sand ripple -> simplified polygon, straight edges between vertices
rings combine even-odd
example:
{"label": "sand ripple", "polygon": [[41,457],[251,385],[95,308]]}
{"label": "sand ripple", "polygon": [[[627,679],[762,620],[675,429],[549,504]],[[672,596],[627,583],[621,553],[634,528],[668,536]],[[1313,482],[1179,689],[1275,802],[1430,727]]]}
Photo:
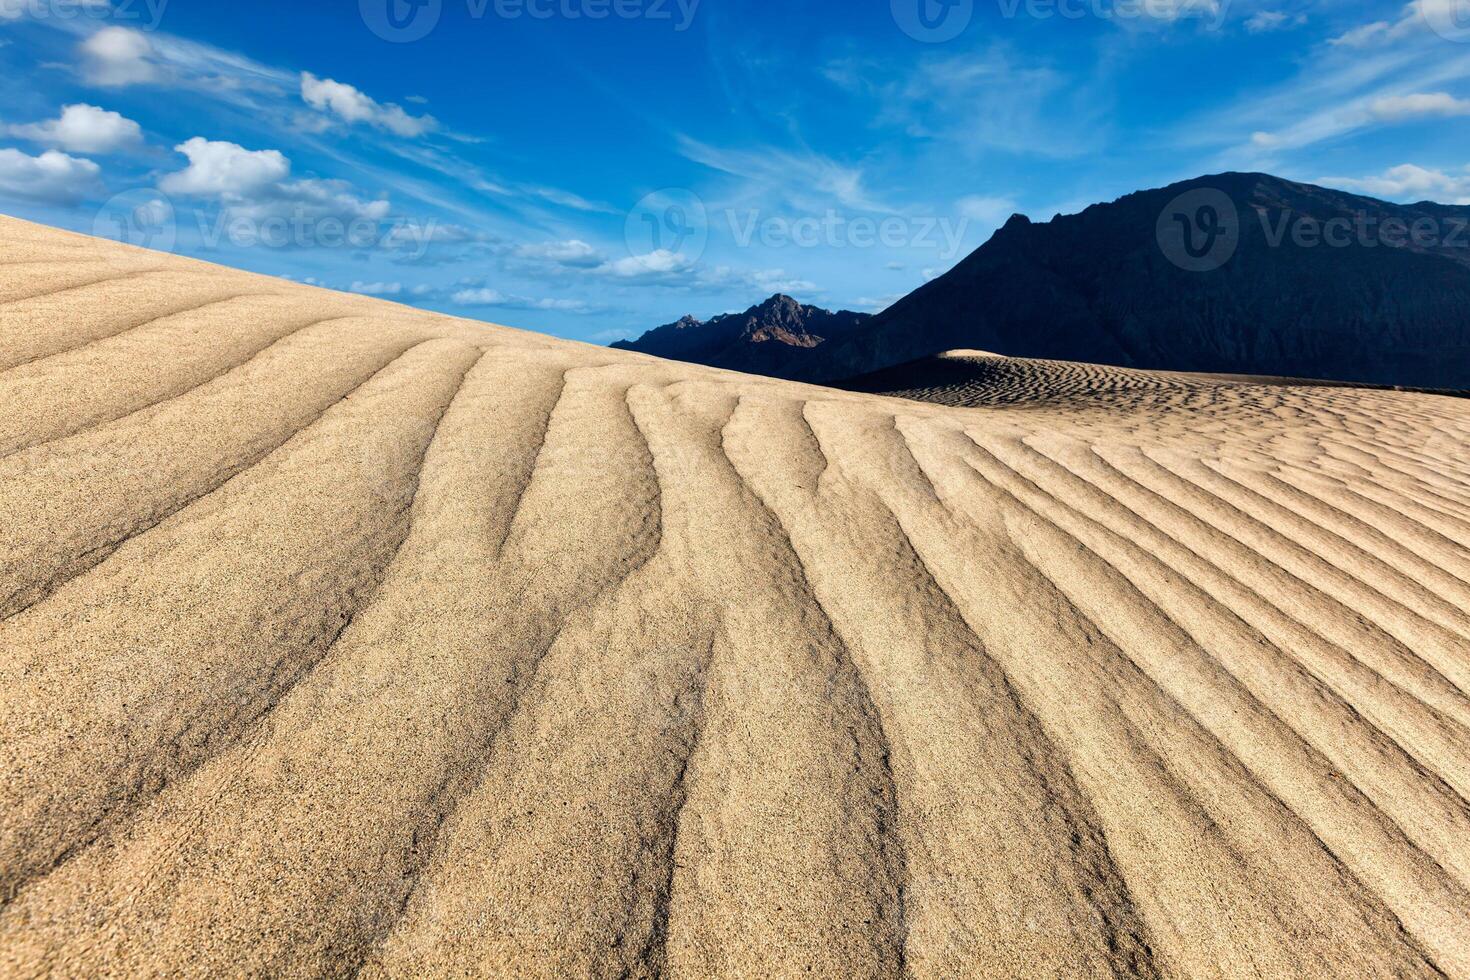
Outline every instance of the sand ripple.
{"label": "sand ripple", "polygon": [[888,385],[910,400],[788,384],[594,348],[168,258],[0,218],[0,860],[0,972],[8,976],[211,976],[1470,977],[1470,401],[1426,395],[1177,376],[964,354]]}

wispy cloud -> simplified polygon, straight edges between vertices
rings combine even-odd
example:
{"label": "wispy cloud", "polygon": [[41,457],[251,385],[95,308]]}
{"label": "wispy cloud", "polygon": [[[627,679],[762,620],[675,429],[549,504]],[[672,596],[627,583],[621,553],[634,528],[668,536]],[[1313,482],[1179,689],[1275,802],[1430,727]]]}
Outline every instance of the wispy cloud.
{"label": "wispy cloud", "polygon": [[1420,0],[1405,7],[1398,19],[1367,22],[1334,36],[1314,49],[1294,76],[1270,89],[1245,93],[1238,101],[1189,123],[1177,132],[1178,141],[1185,146],[1218,148],[1226,165],[1266,166],[1288,153],[1321,144],[1365,129],[1417,119],[1459,115],[1464,100],[1452,95],[1453,88],[1470,83],[1470,45],[1449,44],[1431,29],[1422,12],[1422,4],[1450,0]]}
{"label": "wispy cloud", "polygon": [[1355,178],[1343,177],[1327,177],[1317,178],[1318,183],[1358,192],[1385,199],[1404,201],[1432,200],[1456,204],[1470,204],[1470,165],[1458,172],[1447,173],[1443,171],[1410,164],[1404,164],[1392,168],[1379,175]]}
{"label": "wispy cloud", "polygon": [[743,198],[768,198],[809,211],[817,211],[833,202],[845,208],[880,213],[893,213],[895,209],[872,196],[866,188],[864,175],[860,167],[844,164],[812,151],[796,151],[766,146],[736,149],[716,147],[684,135],[676,136],[677,149],[685,158],[745,182],[740,192]]}
{"label": "wispy cloud", "polygon": [[303,72],[301,76],[301,98],[312,108],[349,124],[366,124],[401,137],[417,137],[436,129],[439,123],[431,116],[412,116],[395,103],[381,104],[353,86],[330,79],[319,78],[310,72]]}

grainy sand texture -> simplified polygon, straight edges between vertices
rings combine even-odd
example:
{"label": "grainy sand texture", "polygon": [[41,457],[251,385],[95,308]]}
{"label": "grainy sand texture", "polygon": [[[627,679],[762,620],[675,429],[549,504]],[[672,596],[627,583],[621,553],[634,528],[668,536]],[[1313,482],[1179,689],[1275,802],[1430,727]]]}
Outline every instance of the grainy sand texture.
{"label": "grainy sand texture", "polygon": [[241,273],[2,219],[0,234],[0,973],[6,977],[263,976],[466,977],[1470,977],[1470,401],[1428,395],[1192,378],[972,355],[904,388],[912,400],[802,386],[610,351]]}

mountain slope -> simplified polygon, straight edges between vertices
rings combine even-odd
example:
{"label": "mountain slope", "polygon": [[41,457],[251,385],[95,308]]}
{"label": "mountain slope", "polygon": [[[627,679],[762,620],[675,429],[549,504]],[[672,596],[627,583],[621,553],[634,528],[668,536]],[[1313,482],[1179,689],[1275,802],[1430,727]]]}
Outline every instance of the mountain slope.
{"label": "mountain slope", "polygon": [[[1015,216],[992,239],[948,273],[916,290],[851,336],[823,348],[817,357],[791,361],[779,375],[832,382],[955,348],[981,349],[1011,356],[1102,363],[1146,369],[1301,377],[1429,388],[1470,389],[1470,208],[1427,204],[1401,206],[1258,174],[1223,174],[1138,193],[1039,225]],[[1171,256],[1192,265],[1178,240],[1160,237],[1161,228],[1175,231],[1170,204],[1183,199],[1176,211],[1193,223],[1201,202],[1222,201],[1238,215],[1239,245],[1221,267],[1198,271],[1177,267]],[[1191,226],[1201,249],[1208,242],[1198,226]]]}
{"label": "mountain slope", "polygon": [[576,344],[121,247],[0,217],[0,719],[0,975],[390,977],[1242,977],[1470,977],[1470,402],[1405,393],[1167,378],[1079,365],[992,363],[989,407],[957,408],[792,384]]}
{"label": "mountain slope", "polygon": [[833,312],[800,303],[786,295],[778,294],[740,314],[721,314],[706,322],[689,315],[674,323],[650,330],[635,341],[614,342],[614,348],[745,372],[763,374],[781,374],[811,359],[814,350],[828,341],[848,335],[869,319],[870,315],[845,311]]}

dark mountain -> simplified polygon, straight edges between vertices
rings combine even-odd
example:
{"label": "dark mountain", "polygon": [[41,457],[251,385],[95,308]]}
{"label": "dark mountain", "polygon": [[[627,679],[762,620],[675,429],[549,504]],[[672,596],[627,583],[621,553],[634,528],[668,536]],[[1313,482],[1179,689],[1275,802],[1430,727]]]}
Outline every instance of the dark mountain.
{"label": "dark mountain", "polygon": [[848,335],[872,318],[867,314],[844,311],[832,312],[809,305],[803,305],[788,296],[778,294],[740,314],[721,314],[706,322],[689,315],[676,322],[649,331],[635,341],[620,341],[611,346],[677,360],[694,362],[756,374],[781,375],[802,369],[815,350],[825,343]]}
{"label": "dark mountain", "polygon": [[1009,355],[1166,370],[1285,376],[1413,387],[1470,389],[1470,207],[1426,203],[1399,205],[1259,174],[1228,173],[1137,193],[1041,224],[1016,215],[986,243],[951,270],[845,336],[758,369],[784,377],[832,383],[951,349],[968,348]]}

